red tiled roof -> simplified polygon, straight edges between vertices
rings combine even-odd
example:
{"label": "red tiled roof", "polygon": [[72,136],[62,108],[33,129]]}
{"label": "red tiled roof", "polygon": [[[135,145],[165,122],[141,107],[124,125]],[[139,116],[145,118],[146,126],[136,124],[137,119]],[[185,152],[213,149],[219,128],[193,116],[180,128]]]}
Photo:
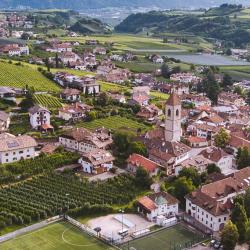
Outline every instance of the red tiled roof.
{"label": "red tiled roof", "polygon": [[200,143],[208,141],[204,138],[202,138],[194,136],[191,136],[186,139],[191,143]]}
{"label": "red tiled roof", "polygon": [[145,196],[141,198],[138,200],[139,205],[140,204],[149,211],[151,211],[157,208],[155,204],[149,197]]}
{"label": "red tiled roof", "polygon": [[166,103],[167,105],[174,106],[181,105],[181,102],[178,95],[174,92],[175,93],[172,93]]}
{"label": "red tiled roof", "polygon": [[127,161],[129,163],[137,167],[142,167],[149,172],[154,172],[157,167],[158,167],[157,163],[154,162],[148,159],[143,156],[133,153],[135,154],[130,155]]}

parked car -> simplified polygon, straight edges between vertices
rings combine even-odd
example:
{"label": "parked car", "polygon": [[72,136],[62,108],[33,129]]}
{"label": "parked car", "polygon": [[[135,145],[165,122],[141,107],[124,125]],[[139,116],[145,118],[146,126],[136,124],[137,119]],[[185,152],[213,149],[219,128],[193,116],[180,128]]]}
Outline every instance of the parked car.
{"label": "parked car", "polygon": [[215,240],[211,240],[210,242],[210,246],[214,246],[214,245],[216,241]]}
{"label": "parked car", "polygon": [[218,241],[216,241],[213,246],[215,249],[219,249],[221,245],[222,244]]}

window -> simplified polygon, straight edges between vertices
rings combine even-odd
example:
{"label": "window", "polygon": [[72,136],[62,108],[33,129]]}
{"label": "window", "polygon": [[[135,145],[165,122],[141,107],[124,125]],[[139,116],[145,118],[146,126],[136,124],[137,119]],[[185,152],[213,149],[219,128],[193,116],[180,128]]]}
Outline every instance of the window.
{"label": "window", "polygon": [[171,115],[171,111],[172,110],[168,109],[168,114],[169,118]]}
{"label": "window", "polygon": [[227,217],[224,217],[224,221],[226,221]]}
{"label": "window", "polygon": [[23,152],[24,151],[19,151],[19,154],[22,154]]}
{"label": "window", "polygon": [[8,156],[8,153],[6,153],[5,156]]}
{"label": "window", "polygon": [[179,110],[177,108],[176,112],[176,116],[179,116]]}

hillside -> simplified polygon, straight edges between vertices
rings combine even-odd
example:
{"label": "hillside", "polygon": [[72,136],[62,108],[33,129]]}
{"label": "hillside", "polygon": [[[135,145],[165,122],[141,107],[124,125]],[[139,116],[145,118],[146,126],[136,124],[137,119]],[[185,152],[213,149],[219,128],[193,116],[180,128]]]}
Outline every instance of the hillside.
{"label": "hillside", "polygon": [[[4,0],[0,2],[0,8],[14,8],[22,6],[45,9],[52,8],[70,9],[79,10],[88,8],[89,9],[94,8],[117,7],[125,6],[132,7],[139,6],[144,7],[153,6],[157,6],[161,8],[180,8],[184,7],[193,8],[203,8],[216,5],[219,5],[225,2],[224,0],[177,0],[173,1],[165,0],[154,0],[153,2],[150,0],[90,0],[76,0],[72,1],[64,0],[45,0],[41,1],[33,0]],[[238,0],[237,2],[242,4],[249,5],[249,0]],[[231,3],[235,3],[235,0],[228,0],[227,2]]]}
{"label": "hillside", "polygon": [[28,85],[30,87],[34,87],[35,90],[40,91],[52,91],[56,92],[60,89],[56,84],[49,80],[39,72],[38,71],[27,66],[19,66],[5,62],[0,62],[0,86],[7,86],[19,88],[24,88]]}
{"label": "hillside", "polygon": [[[237,14],[242,10],[241,6],[233,5],[223,5],[220,7],[211,9],[200,15],[189,14],[177,15],[173,12],[169,11],[165,12],[159,12],[155,11],[144,13],[133,14],[129,16],[114,29],[118,32],[138,33],[146,29],[155,34],[171,32],[179,32],[183,34],[192,34],[200,36],[222,40],[233,43],[236,46],[241,46],[250,42],[250,35],[249,31],[250,19],[250,15],[248,19],[237,19]],[[231,16],[235,14],[236,15],[233,19]]]}
{"label": "hillside", "polygon": [[86,34],[109,33],[111,32],[111,28],[107,25],[103,23],[99,20],[98,19],[86,18],[82,18],[70,27],[70,30],[84,34]]}

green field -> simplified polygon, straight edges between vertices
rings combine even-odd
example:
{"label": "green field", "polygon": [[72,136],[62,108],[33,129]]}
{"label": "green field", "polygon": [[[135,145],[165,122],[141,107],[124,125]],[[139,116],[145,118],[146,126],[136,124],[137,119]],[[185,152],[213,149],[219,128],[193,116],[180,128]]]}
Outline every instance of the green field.
{"label": "green field", "polygon": [[84,127],[88,129],[93,130],[97,128],[104,127],[108,129],[114,130],[126,128],[131,129],[135,131],[139,128],[140,128],[145,131],[146,129],[147,131],[150,127],[142,123],[140,123],[131,119],[119,116],[109,116],[111,117],[101,119],[97,119],[93,121],[89,122],[81,122],[78,124],[79,126]]}
{"label": "green field", "polygon": [[0,249],[3,250],[73,250],[77,249],[96,250],[115,249],[103,243],[97,239],[81,231],[77,228],[68,223],[64,222],[60,222],[58,223],[54,223],[44,228],[40,229],[36,231],[25,234],[13,239],[0,244]]}
{"label": "green field", "polygon": [[14,64],[4,63],[6,62],[0,62],[0,86],[7,86],[19,88],[24,88],[28,85],[29,87],[33,87],[37,91],[52,91],[54,92],[59,91],[60,88],[54,83],[48,79],[39,72],[38,71],[27,66],[18,66]]}
{"label": "green field", "polygon": [[245,79],[250,80],[250,66],[222,66],[224,67],[220,67],[221,72],[223,73],[227,73],[231,75],[235,80],[240,80]]}
{"label": "green field", "polygon": [[62,106],[62,105],[58,98],[47,94],[34,94],[34,101],[35,103],[40,105],[49,109],[54,109],[61,108]]}
{"label": "green field", "polygon": [[202,236],[187,229],[180,224],[173,226],[173,227],[156,232],[149,235],[129,242],[121,246],[123,250],[127,250],[129,244],[129,247],[133,247],[137,250],[150,250],[154,249],[161,250],[179,250],[190,247],[190,246],[203,240]]}

